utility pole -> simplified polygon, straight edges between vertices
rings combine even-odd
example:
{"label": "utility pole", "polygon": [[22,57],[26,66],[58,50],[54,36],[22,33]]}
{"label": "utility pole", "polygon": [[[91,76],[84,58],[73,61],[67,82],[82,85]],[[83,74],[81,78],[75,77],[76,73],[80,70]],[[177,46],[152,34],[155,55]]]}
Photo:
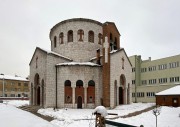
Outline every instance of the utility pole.
{"label": "utility pole", "polygon": [[2,93],[2,97],[4,97],[4,78],[4,74],[1,73],[0,75],[2,75],[3,77],[3,82]]}

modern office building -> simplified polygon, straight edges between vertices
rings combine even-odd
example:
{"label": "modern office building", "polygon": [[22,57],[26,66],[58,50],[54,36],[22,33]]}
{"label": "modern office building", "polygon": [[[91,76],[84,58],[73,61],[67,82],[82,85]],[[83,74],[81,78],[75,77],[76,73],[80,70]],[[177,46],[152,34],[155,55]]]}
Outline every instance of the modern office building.
{"label": "modern office building", "polygon": [[25,78],[24,78],[17,76],[12,76],[8,75],[0,74],[0,97],[29,97],[29,80],[28,80]]}
{"label": "modern office building", "polygon": [[132,101],[135,102],[155,102],[155,93],[162,91],[177,85],[180,84],[180,55],[177,55],[169,57],[153,60],[151,60],[150,56],[148,60],[142,60],[140,55],[136,55],[129,57],[129,58],[132,64]]}

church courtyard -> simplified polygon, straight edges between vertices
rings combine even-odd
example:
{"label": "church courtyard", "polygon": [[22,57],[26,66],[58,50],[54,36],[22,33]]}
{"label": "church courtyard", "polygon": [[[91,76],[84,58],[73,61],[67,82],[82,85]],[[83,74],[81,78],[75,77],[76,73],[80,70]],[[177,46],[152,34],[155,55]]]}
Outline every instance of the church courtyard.
{"label": "church courtyard", "polygon": [[[37,127],[94,127],[94,120],[95,116],[93,114],[92,116],[93,110],[94,109],[66,109],[68,108],[59,109],[55,111],[51,108],[44,109],[40,109],[38,112],[42,114],[47,115],[54,117],[54,121],[48,122],[30,113],[17,108],[18,106],[27,105],[30,103],[27,101],[8,101],[10,102],[2,103],[0,105],[0,119],[1,127],[25,127],[23,126],[30,127],[30,126]],[[176,108],[163,106],[162,108],[161,106],[161,113],[158,117],[158,127],[176,127],[180,125],[180,107]],[[142,123],[145,127],[154,127],[155,125],[155,117],[152,113],[152,110],[141,114],[140,115],[128,118],[124,118],[110,119],[113,121],[119,122],[127,124],[134,125],[139,127]],[[123,116],[136,111],[139,111],[152,106],[155,105],[152,103],[134,103],[130,105],[124,105],[118,106],[114,109],[108,110],[108,113],[117,113],[119,117],[120,116]],[[109,118],[113,116],[111,116],[106,117]]]}

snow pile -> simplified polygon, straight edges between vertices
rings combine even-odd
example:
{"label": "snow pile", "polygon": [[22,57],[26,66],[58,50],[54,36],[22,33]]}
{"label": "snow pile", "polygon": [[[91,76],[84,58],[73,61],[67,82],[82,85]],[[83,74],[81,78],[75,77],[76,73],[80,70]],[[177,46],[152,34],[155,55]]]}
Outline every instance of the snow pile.
{"label": "snow pile", "polygon": [[131,103],[133,104],[126,105],[122,105],[118,106],[114,109],[110,110],[108,110],[108,113],[116,113],[119,115],[117,116],[121,116],[128,115],[130,113],[137,112],[135,111],[140,111],[153,106],[156,104],[154,103]]}
{"label": "snow pile", "polygon": [[106,117],[108,114],[106,108],[103,106],[97,106],[94,111],[94,113],[98,113],[102,115],[100,116]]}
{"label": "snow pile", "polygon": [[[59,109],[54,111],[53,108],[44,109],[40,109],[38,112],[42,114],[51,116],[55,118],[56,119],[50,122],[50,123],[28,112],[19,109],[13,106],[23,103],[25,101],[10,101],[5,104],[0,104],[0,119],[1,127],[94,127],[95,125],[95,115],[93,115],[94,112],[105,113],[117,113],[121,116],[126,115],[133,112],[142,110],[146,108],[150,107],[154,105],[154,103],[134,103],[129,105],[125,105],[117,106],[115,109],[107,110],[106,111],[104,107],[99,107],[96,109]],[[180,123],[180,107],[176,108],[163,106],[161,109],[161,113],[158,117],[158,127],[179,127]],[[137,116],[126,118],[119,118],[112,120],[111,118],[111,121],[113,121],[127,124],[137,126],[144,125],[144,127],[155,127],[156,122],[156,118],[153,114],[152,109],[151,111],[143,113]],[[103,112],[99,112],[99,110],[101,111]],[[11,104],[14,103],[13,105]]]}
{"label": "snow pile", "polygon": [[42,119],[41,118],[34,115],[30,113],[17,108],[11,105],[5,104],[0,104],[0,126],[3,127],[59,127],[55,125]]}
{"label": "snow pile", "polygon": [[29,105],[29,100],[4,100],[3,103],[17,107]]}
{"label": "snow pile", "polygon": [[[160,114],[157,118],[158,122],[157,120],[158,125],[156,126],[161,127],[179,127],[180,125],[180,116],[179,118],[180,111],[180,107],[176,108],[163,106],[161,109],[161,113]],[[136,126],[144,125],[144,127],[155,127],[156,125],[156,118],[153,114],[152,109],[151,111],[143,113],[137,116],[126,118],[119,118],[115,120],[112,121],[124,123],[126,124],[130,124]]]}

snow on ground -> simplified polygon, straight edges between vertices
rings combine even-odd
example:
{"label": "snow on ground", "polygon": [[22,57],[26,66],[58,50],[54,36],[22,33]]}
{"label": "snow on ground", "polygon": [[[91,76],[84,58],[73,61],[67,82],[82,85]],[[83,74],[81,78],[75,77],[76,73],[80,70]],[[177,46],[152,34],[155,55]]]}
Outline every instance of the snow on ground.
{"label": "snow on ground", "polygon": [[30,113],[17,108],[13,106],[8,104],[9,103],[5,104],[1,103],[0,106],[0,127],[58,127],[53,124],[42,119]]}
{"label": "snow on ground", "polygon": [[[157,118],[158,127],[180,127],[180,107],[176,108],[163,106],[162,108],[161,106],[161,113]],[[119,118],[115,120],[113,120],[113,121],[129,124],[137,126],[144,125],[144,127],[155,127],[156,125],[156,117],[153,115],[152,110],[134,117],[126,118],[122,119],[124,118]]]}
{"label": "snow on ground", "polygon": [[29,105],[29,100],[18,100],[20,101],[14,100],[4,100],[3,103],[6,104],[11,105],[17,107],[28,105]]}
{"label": "snow on ground", "polygon": [[[44,109],[40,109],[38,112],[42,114],[51,116],[55,118],[55,120],[48,122],[28,112],[21,110],[17,108],[16,107],[20,105],[24,105],[28,104],[28,102],[22,101],[10,101],[4,104],[0,104],[0,127],[94,127],[95,125],[95,116],[93,115],[94,109],[71,109],[65,108],[63,109],[59,109],[55,111],[51,108]],[[176,108],[163,106],[161,109],[161,113],[158,117],[158,127],[179,127],[180,123],[180,107]],[[126,118],[111,119],[109,120],[123,123],[137,126],[144,125],[144,127],[155,127],[155,121],[156,119],[151,110],[150,112],[143,113],[137,116]],[[130,105],[124,105],[118,106],[114,109],[108,109],[107,112],[110,113],[117,113],[119,117],[120,116],[126,115],[133,112],[142,110],[155,104],[152,103],[134,103]]]}

